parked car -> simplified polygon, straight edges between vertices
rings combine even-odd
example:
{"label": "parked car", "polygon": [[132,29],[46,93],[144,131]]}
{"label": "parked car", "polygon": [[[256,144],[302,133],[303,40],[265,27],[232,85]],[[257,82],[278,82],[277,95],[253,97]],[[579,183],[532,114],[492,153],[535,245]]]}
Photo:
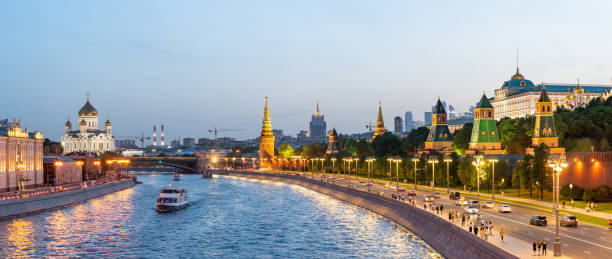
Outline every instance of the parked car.
{"label": "parked car", "polygon": [[412,190],[408,191],[408,196],[416,196],[416,192],[417,191]]}
{"label": "parked car", "polygon": [[534,215],[530,220],[530,224],[533,225],[539,226],[539,225],[543,226],[547,226],[547,217],[542,215]]}
{"label": "parked car", "polygon": [[433,195],[434,198],[440,198],[440,193],[438,192],[434,192]]}
{"label": "parked car", "polygon": [[563,216],[560,220],[560,225],[562,226],[573,227],[577,227],[578,221],[578,220],[575,216],[567,215],[565,216]]}
{"label": "parked car", "polygon": [[406,187],[402,186],[401,185],[398,189],[399,192],[403,192],[406,191]]}
{"label": "parked car", "polygon": [[470,204],[469,200],[465,200],[461,201],[460,199],[457,199],[455,204],[458,206],[466,206]]}
{"label": "parked car", "polygon": [[431,195],[427,195],[425,196],[424,197],[424,202],[433,202],[434,200],[434,199]]}
{"label": "parked car", "polygon": [[468,206],[464,209],[466,213],[471,214],[476,214],[480,211],[477,210],[479,209],[474,206],[470,205],[471,206]]}
{"label": "parked car", "polygon": [[510,205],[500,205],[499,209],[499,213],[509,213],[511,212],[511,208]]}
{"label": "parked car", "polygon": [[450,199],[452,200],[456,200],[460,199],[461,196],[459,192],[451,192],[449,196]]}
{"label": "parked car", "polygon": [[487,201],[485,202],[483,207],[486,208],[494,208],[494,203],[491,201]]}

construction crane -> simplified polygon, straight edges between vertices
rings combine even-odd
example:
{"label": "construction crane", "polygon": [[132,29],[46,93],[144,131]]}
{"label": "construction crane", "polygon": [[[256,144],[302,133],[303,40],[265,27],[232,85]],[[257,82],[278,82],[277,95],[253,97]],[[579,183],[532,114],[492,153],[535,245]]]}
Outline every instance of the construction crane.
{"label": "construction crane", "polygon": [[218,132],[237,131],[242,131],[242,129],[217,129],[217,127],[213,127],[215,128],[207,131],[210,133],[214,133],[214,139],[216,142],[217,138]]}
{"label": "construction crane", "polygon": [[144,144],[145,140],[149,140],[152,138],[150,137],[145,137],[143,132],[142,132],[140,137],[136,136],[115,136],[116,139],[133,139],[137,140],[141,142],[141,146],[143,150],[144,148]]}
{"label": "construction crane", "polygon": [[372,122],[369,122],[369,123],[365,125],[366,129],[370,130],[368,131],[374,131],[372,130],[376,127],[372,125]]}

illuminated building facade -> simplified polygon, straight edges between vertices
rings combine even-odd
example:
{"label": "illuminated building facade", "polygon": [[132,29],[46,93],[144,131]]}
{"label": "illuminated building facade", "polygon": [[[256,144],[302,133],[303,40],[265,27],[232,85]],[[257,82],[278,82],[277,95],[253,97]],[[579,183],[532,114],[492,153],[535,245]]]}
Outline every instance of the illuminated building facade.
{"label": "illuminated building facade", "polygon": [[[504,82],[501,88],[495,90],[495,95],[491,103],[495,110],[495,119],[499,120],[505,117],[513,118],[517,118],[535,114],[537,109],[537,103],[544,84],[536,85],[522,75],[517,67],[516,73],[512,76],[510,80]],[[603,97],[611,91],[612,87],[609,85],[595,85],[591,84],[587,85],[582,84],[553,84],[547,83],[546,86],[548,95],[553,107],[554,108],[561,107],[572,110],[578,107],[582,107],[589,103],[593,98]]]}
{"label": "illuminated building facade", "polygon": [[269,114],[269,109],[267,100],[268,98],[266,95],[265,101],[264,114],[264,118],[263,118],[261,135],[259,141],[259,150],[260,164],[260,168],[270,168],[272,164],[272,160],[274,159],[274,148],[275,138],[272,131],[271,122]]}
{"label": "illuminated building facade", "polygon": [[448,152],[452,152],[452,145],[453,139],[452,135],[449,130],[447,122],[447,114],[441,101],[438,99],[431,116],[432,124],[429,132],[428,137],[425,143],[425,150],[428,151]]}
{"label": "illuminated building facade", "polygon": [[329,134],[329,139],[327,148],[326,153],[328,155],[338,154],[339,153],[340,147],[339,138],[335,128],[332,128],[332,129]]}
{"label": "illuminated building facade", "polygon": [[41,132],[29,132],[29,129],[21,129],[21,122],[13,120],[13,124],[0,127],[0,191],[12,191],[27,188],[42,186],[44,182],[43,167],[43,136]]}
{"label": "illuminated building facade", "polygon": [[377,120],[375,129],[373,137],[374,140],[377,137],[386,133],[386,129],[384,125],[384,119],[383,119],[381,103],[379,101],[379,108]]}
{"label": "illuminated building facade", "polygon": [[494,118],[495,111],[488,98],[483,94],[482,99],[476,104],[474,115],[474,121],[471,138],[469,145],[469,149],[465,152],[473,154],[479,152],[487,154],[503,154],[504,152],[501,148],[501,144],[498,131],[496,126],[496,122]]}
{"label": "illuminated building facade", "polygon": [[65,134],[61,139],[62,146],[64,149],[64,154],[76,152],[91,153],[115,152],[115,139],[112,135],[112,126],[110,120],[105,121],[105,130],[99,130],[98,125],[99,120],[97,110],[90,104],[88,95],[85,105],[78,111],[78,130],[72,131],[72,124],[69,119],[65,125]]}

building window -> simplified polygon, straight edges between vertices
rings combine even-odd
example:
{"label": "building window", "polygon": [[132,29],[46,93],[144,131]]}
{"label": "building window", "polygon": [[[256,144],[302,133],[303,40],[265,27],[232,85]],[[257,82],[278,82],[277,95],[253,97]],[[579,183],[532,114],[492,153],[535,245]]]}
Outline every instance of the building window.
{"label": "building window", "polygon": [[483,136],[485,136],[485,132],[483,131],[482,130],[481,136],[485,137]]}

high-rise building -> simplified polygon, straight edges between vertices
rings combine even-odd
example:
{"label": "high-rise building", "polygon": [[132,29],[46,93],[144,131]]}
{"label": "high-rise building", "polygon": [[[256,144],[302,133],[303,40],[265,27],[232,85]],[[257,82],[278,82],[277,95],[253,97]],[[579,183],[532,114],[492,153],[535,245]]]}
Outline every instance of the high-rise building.
{"label": "high-rise building", "polygon": [[266,96],[265,100],[264,115],[259,143],[260,168],[267,168],[271,167],[272,163],[272,159],[275,157],[274,152],[274,146],[275,138],[272,132],[271,120],[269,115],[268,100],[267,102],[268,97]]}
{"label": "high-rise building", "polygon": [[432,125],[432,121],[431,116],[432,116],[432,112],[425,112],[424,115],[424,126],[428,126]]}
{"label": "high-rise building", "polygon": [[401,117],[400,116],[396,116],[394,119],[394,131],[397,133],[401,133],[403,130],[403,122]]}
{"label": "high-rise building", "polygon": [[186,147],[194,147],[195,145],[195,138],[184,138],[183,141],[183,146]]}
{"label": "high-rise building", "polygon": [[17,190],[32,187],[37,187],[42,186],[44,182],[43,153],[43,144],[44,140],[41,132],[30,132],[26,129],[22,129],[21,125],[21,121],[16,122],[14,119],[12,125],[8,125],[0,126],[0,192]]}
{"label": "high-rise building", "polygon": [[482,152],[486,154],[503,154],[504,152],[501,148],[501,144],[496,124],[494,113],[494,109],[486,95],[483,94],[482,98],[475,107],[475,115],[471,138],[469,145],[469,151],[465,153],[472,153]]}
{"label": "high-rise building", "polygon": [[101,131],[98,127],[99,118],[97,110],[93,107],[89,101],[89,95],[87,95],[87,100],[83,107],[78,111],[78,121],[79,129],[73,132],[71,128],[72,125],[69,119],[65,125],[65,134],[61,139],[62,146],[64,149],[64,154],[76,152],[96,153],[111,152],[115,152],[115,139],[112,135],[111,128],[112,130],[111,122],[107,119],[105,123],[105,129]]}
{"label": "high-rise building", "polygon": [[379,109],[378,114],[375,131],[372,139],[374,139],[377,137],[386,133],[386,129],[384,125],[384,122],[382,112],[382,105],[380,101],[379,103]]}
{"label": "high-rise building", "polygon": [[326,123],[324,119],[324,114],[320,113],[318,102],[317,103],[316,108],[311,118],[311,120],[309,124],[309,137],[313,139],[315,141],[320,141],[327,137]]}
{"label": "high-rise building", "polygon": [[431,117],[432,123],[428,137],[425,143],[425,149],[427,150],[445,152],[452,152],[452,145],[453,139],[452,135],[449,130],[447,123],[447,115],[442,102],[438,99],[433,111],[432,118]]}
{"label": "high-rise building", "polygon": [[411,111],[407,111],[405,114],[404,119],[405,127],[405,131],[407,132],[411,131],[411,130],[416,128],[415,125],[415,123],[413,119],[413,115]]}
{"label": "high-rise building", "polygon": [[339,138],[335,128],[332,128],[332,129],[329,134],[329,138],[326,154],[331,155],[339,153],[340,146],[339,142]]}

